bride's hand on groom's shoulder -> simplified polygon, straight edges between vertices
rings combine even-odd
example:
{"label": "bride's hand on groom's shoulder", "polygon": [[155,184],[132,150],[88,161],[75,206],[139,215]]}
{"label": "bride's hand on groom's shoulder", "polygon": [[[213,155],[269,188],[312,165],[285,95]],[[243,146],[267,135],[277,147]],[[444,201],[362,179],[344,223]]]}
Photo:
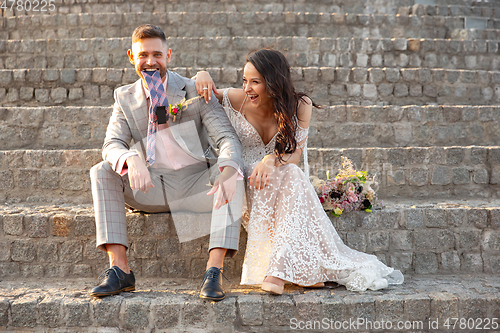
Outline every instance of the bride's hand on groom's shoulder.
{"label": "bride's hand on groom's shoulder", "polygon": [[253,170],[251,175],[248,178],[250,188],[260,189],[264,189],[265,187],[269,186],[271,175],[274,171],[276,167],[275,165],[276,161],[276,156],[269,154],[264,157],[256,166]]}
{"label": "bride's hand on groom's shoulder", "polygon": [[195,84],[197,91],[199,95],[204,97],[206,103],[208,104],[209,100],[211,100],[212,96],[212,92],[219,96],[218,91],[213,80],[210,75],[207,71],[199,71],[192,79],[196,80]]}

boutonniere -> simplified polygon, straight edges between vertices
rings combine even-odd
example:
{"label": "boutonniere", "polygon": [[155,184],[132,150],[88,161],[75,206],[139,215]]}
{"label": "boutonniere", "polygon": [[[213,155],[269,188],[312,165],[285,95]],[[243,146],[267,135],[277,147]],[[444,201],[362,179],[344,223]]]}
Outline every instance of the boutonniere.
{"label": "boutonniere", "polygon": [[182,105],[183,104],[179,103],[174,105],[170,104],[169,105],[169,112],[173,117],[173,122],[175,122],[176,118],[177,115],[181,113],[182,109]]}

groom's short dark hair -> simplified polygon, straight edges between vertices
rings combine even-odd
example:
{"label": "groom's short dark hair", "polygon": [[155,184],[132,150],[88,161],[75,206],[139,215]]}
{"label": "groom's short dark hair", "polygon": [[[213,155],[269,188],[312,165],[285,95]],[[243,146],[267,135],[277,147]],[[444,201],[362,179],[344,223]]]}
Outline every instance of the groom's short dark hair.
{"label": "groom's short dark hair", "polygon": [[140,26],[135,29],[132,35],[132,43],[134,43],[140,40],[150,38],[158,38],[162,40],[166,44],[167,41],[164,32],[157,26],[156,26],[149,24],[145,24]]}

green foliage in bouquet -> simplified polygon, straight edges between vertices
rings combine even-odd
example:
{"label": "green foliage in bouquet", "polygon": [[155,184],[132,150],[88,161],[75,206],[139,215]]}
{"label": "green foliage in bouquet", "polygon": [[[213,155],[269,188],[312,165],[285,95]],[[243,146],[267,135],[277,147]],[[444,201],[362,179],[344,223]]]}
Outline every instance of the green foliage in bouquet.
{"label": "green foliage in bouquet", "polygon": [[332,211],[333,216],[339,216],[344,213],[359,210],[363,210],[366,212],[371,212],[372,207],[379,203],[376,194],[378,187],[378,182],[375,176],[369,178],[366,171],[356,171],[352,165],[352,161],[345,157],[342,157],[342,162],[338,173],[333,180],[329,176],[329,171],[327,171],[327,180],[322,180],[316,177],[311,177],[313,186],[323,207],[327,211]]}

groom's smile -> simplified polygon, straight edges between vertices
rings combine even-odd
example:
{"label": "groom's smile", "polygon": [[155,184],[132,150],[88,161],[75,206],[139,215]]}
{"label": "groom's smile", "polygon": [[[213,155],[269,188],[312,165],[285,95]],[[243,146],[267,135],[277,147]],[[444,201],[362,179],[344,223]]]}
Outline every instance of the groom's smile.
{"label": "groom's smile", "polygon": [[134,65],[137,74],[144,80],[141,71],[153,71],[158,70],[163,82],[164,82],[167,71],[167,65],[171,59],[171,51],[165,42],[158,38],[147,38],[136,41],[132,45],[132,49],[127,50],[130,62]]}

